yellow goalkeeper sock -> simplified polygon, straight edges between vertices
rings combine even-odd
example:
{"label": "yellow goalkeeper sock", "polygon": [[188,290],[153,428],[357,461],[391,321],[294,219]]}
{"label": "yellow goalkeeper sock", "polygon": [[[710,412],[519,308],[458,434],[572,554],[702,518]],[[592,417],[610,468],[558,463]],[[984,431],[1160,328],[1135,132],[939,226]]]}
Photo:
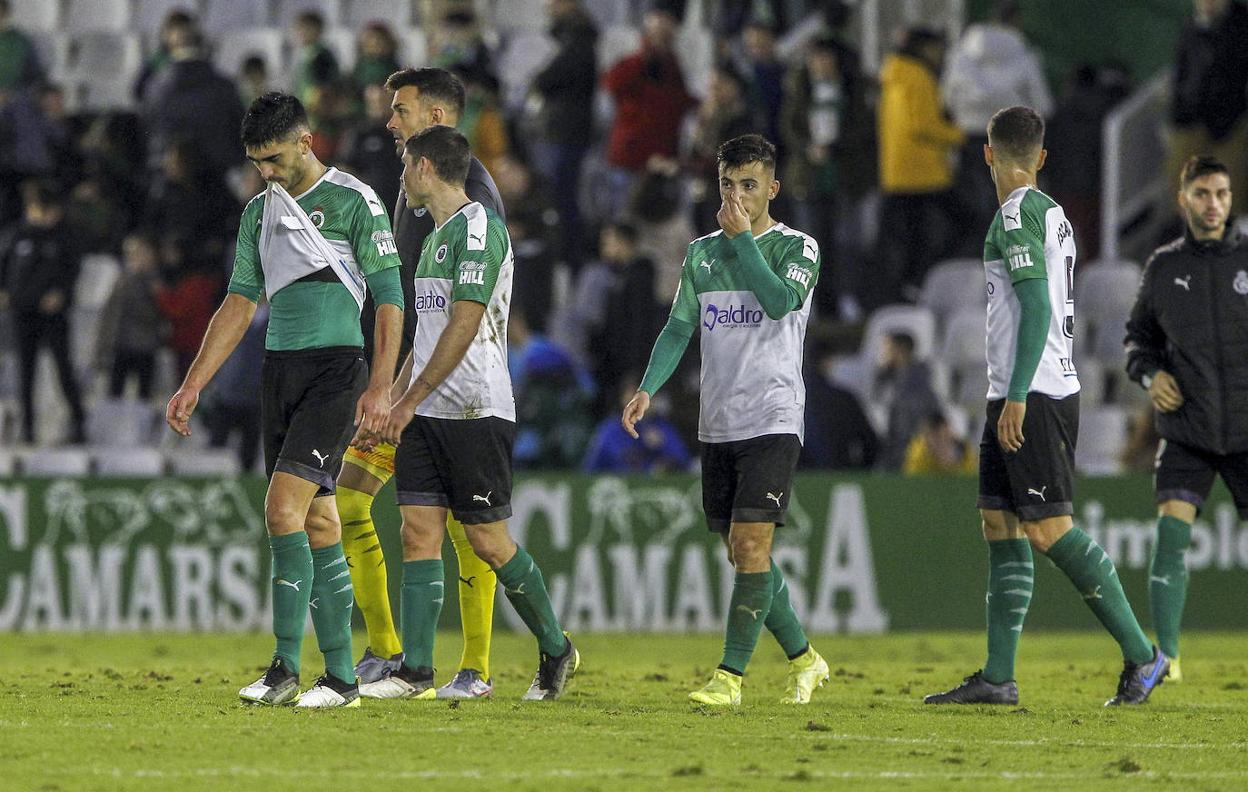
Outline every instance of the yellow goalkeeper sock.
{"label": "yellow goalkeeper sock", "polygon": [[474,669],[480,671],[484,679],[490,679],[489,657],[492,632],[492,622],[496,583],[496,576],[493,570],[475,554],[466,536],[463,524],[448,515],[448,529],[457,558],[459,569],[458,591],[460,612],[464,643],[459,669]]}
{"label": "yellow goalkeeper sock", "polygon": [[375,496],[339,486],[336,493],[336,502],[342,524],[342,545],[348,564],[356,602],[363,614],[368,632],[368,646],[378,657],[389,658],[403,650],[395,629],[388,592],[388,579],[385,561],[370,512]]}

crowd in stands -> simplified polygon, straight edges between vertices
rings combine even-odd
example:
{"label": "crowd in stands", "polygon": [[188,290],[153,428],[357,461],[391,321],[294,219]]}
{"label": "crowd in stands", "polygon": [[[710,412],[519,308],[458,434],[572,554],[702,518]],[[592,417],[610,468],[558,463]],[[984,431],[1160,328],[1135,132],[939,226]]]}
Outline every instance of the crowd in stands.
{"label": "crowd in stands", "polygon": [[[510,343],[518,406],[517,463],[520,467],[632,472],[688,469],[696,455],[696,344],[634,442],[617,425],[622,402],[635,389],[669,305],[688,241],[717,229],[716,145],[729,137],[757,130],[778,144],[782,190],[772,216],[815,236],[823,256],[807,355],[808,417],[802,467],[940,473],[973,471],[982,411],[982,272],[975,281],[984,233],[998,202],[981,155],[987,119],[997,107],[1028,103],[1050,119],[1051,162],[1041,186],[1062,203],[1076,228],[1082,267],[1097,258],[1100,121],[1130,90],[1122,69],[1082,67],[1054,92],[1010,2],[951,42],[935,27],[900,30],[878,73],[865,73],[848,21],[851,6],[838,0],[732,3],[548,0],[545,34],[516,44],[471,1],[423,0],[410,23],[371,18],[344,37],[319,8],[350,3],[194,2],[168,11],[121,104],[90,108],[61,81],[37,42],[12,24],[11,0],[0,0],[0,421],[0,439],[30,445],[110,443],[108,412],[119,401],[157,407],[192,359],[229,276],[242,204],[265,187],[237,141],[246,104],[266,90],[290,90],[309,110],[318,158],[356,174],[393,206],[400,185],[384,79],[403,65],[435,65],[455,71],[468,90],[461,128],[494,178],[506,205],[517,271]],[[1199,71],[1245,28],[1243,6],[1204,1],[1180,44],[1175,118],[1190,145],[1244,140],[1248,102],[1216,105]],[[203,404],[204,431],[213,445],[230,445],[253,468],[264,311]],[[289,56],[263,36],[222,33],[221,17],[262,7],[283,23]],[[1115,384],[1111,362],[1086,372],[1094,402],[1116,405],[1123,422],[1143,402]],[[55,424],[38,420],[53,400],[35,394],[38,350],[50,351],[65,407]],[[515,71],[541,53],[518,87]],[[160,442],[154,421],[142,442]]]}

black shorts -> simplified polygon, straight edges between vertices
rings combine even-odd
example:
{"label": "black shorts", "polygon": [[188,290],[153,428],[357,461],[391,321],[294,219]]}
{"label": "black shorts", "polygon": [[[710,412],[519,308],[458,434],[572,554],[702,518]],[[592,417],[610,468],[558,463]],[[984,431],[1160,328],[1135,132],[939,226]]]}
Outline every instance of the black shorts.
{"label": "black shorts", "polygon": [[1079,419],[1079,393],[1058,400],[1038,393],[1028,393],[1023,427],[1024,443],[1017,453],[1006,453],[998,443],[997,424],[1005,403],[1005,399],[990,401],[980,446],[978,509],[1010,511],[1026,522],[1073,514],[1074,461]]}
{"label": "black shorts", "polygon": [[1155,479],[1156,499],[1158,503],[1170,500],[1179,500],[1192,504],[1199,512],[1211,490],[1216,476],[1221,476],[1231,494],[1240,518],[1248,521],[1248,453],[1240,453],[1221,455],[1162,439],[1158,449]]}
{"label": "black shorts", "polygon": [[709,531],[727,534],[732,522],[784,524],[791,492],[793,476],[802,445],[795,434],[770,434],[743,440],[720,443],[703,443],[701,452],[702,472],[702,498]]}
{"label": "black shorts", "polygon": [[458,420],[433,418],[417,415],[403,432],[395,457],[397,501],[400,506],[438,506],[450,509],[454,517],[462,523],[476,525],[499,521],[511,517],[512,457],[516,423],[497,417]]}
{"label": "black shorts", "polygon": [[317,349],[266,352],[262,368],[261,417],[266,476],[281,471],[319,484],[318,497],[333,494],[345,451],[353,435],[355,407],[367,384],[368,373],[361,349],[348,346]]}

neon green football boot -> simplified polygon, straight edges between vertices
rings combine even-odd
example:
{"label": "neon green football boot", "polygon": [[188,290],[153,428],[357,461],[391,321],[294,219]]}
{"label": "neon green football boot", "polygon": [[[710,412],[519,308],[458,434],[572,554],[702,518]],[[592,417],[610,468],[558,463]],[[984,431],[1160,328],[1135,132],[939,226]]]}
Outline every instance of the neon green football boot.
{"label": "neon green football boot", "polygon": [[713,706],[739,706],[741,701],[742,677],[736,675],[722,669],[716,669],[711,679],[704,687],[689,694],[690,700],[696,703]]}
{"label": "neon green football boot", "polygon": [[1179,657],[1172,658],[1168,672],[1165,678],[1167,682],[1176,683],[1182,681],[1182,674]]}
{"label": "neon green football boot", "polygon": [[808,704],[815,689],[822,686],[830,677],[829,667],[825,659],[810,646],[805,653],[790,661],[785,692],[780,703],[791,704]]}

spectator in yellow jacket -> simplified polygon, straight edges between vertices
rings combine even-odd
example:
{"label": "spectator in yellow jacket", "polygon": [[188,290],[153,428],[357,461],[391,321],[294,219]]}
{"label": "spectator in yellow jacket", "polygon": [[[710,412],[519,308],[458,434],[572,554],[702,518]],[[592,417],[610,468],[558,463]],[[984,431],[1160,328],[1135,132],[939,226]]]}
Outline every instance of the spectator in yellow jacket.
{"label": "spectator in yellow jacket", "polygon": [[944,117],[940,101],[939,78],[946,45],[942,34],[917,27],[908,31],[899,50],[886,58],[881,70],[878,121],[880,184],[883,195],[879,237],[879,276],[871,293],[865,296],[870,307],[915,297],[925,271],[932,264],[950,255],[959,243],[959,230],[972,220],[953,191],[953,157],[966,138],[960,129]]}

